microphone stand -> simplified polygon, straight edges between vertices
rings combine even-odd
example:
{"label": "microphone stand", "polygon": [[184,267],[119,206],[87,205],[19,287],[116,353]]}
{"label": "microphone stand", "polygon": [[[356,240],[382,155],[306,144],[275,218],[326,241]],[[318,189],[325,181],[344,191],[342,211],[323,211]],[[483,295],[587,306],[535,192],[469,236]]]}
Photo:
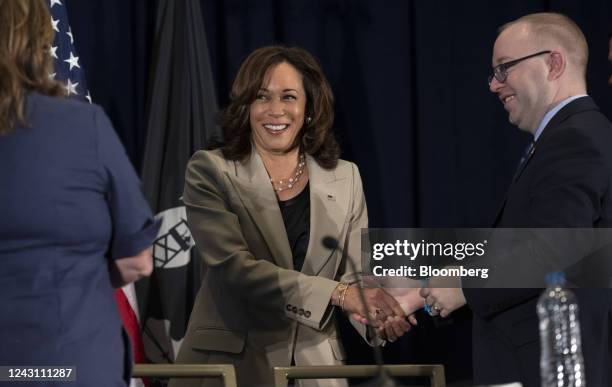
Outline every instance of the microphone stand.
{"label": "microphone stand", "polygon": [[[378,370],[378,376],[372,381],[371,385],[378,387],[398,387],[395,382],[384,368],[384,361],[380,345],[374,345],[373,348],[374,359]],[[367,334],[372,338],[376,338],[376,333],[373,327],[373,321],[370,315],[365,293],[361,283],[361,279],[358,280],[357,287],[359,298],[363,308],[366,312],[366,318],[369,324],[366,326]],[[344,255],[345,251],[336,238],[329,236],[325,236],[322,240],[323,246],[331,250],[338,249]],[[358,273],[357,268],[347,251],[347,259],[351,268],[354,273]]]}

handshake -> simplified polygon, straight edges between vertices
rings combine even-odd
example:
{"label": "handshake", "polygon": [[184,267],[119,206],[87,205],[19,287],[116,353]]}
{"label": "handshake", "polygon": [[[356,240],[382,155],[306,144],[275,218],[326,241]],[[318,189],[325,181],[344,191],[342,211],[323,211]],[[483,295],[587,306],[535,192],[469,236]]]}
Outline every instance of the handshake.
{"label": "handshake", "polygon": [[455,310],[466,304],[461,287],[441,288],[430,285],[435,284],[434,280],[430,281],[425,284],[416,281],[406,280],[409,282],[385,284],[385,288],[375,287],[363,288],[366,303],[369,309],[365,309],[359,294],[359,290],[355,284],[350,286],[343,284],[338,285],[332,296],[332,304],[339,306],[352,319],[364,324],[371,325],[381,339],[393,342],[418,324],[414,313],[423,307],[432,316],[446,317]]}

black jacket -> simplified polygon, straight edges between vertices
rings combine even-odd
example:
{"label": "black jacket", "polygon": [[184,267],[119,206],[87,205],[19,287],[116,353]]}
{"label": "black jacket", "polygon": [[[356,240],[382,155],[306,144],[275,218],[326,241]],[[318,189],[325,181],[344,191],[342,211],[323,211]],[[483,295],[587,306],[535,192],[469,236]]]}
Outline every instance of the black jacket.
{"label": "black jacket", "polygon": [[[560,110],[547,125],[535,145],[535,150],[517,172],[507,194],[505,201],[495,221],[494,227],[522,228],[599,227],[612,227],[612,124],[599,110],[590,97],[582,97],[571,102]],[[474,314],[473,334],[474,377],[477,384],[502,383],[521,381],[525,387],[540,386],[539,364],[540,348],[536,303],[542,289],[485,289],[466,288],[463,293]],[[583,354],[585,359],[586,381],[589,387],[608,386],[608,372],[610,368],[609,339],[609,289],[575,289],[575,290],[579,304]]]}

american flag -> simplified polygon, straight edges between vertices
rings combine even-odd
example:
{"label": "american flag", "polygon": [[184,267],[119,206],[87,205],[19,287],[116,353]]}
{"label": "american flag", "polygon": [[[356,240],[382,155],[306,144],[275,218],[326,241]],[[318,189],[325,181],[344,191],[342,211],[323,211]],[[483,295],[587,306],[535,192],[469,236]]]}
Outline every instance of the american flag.
{"label": "american flag", "polygon": [[55,34],[55,38],[49,54],[54,58],[55,66],[55,70],[50,76],[63,84],[67,95],[73,98],[85,100],[92,102],[90,94],[87,85],[84,69],[74,46],[74,38],[68,22],[68,17],[66,9],[61,0],[49,0],[49,4],[51,16],[51,21]]}
{"label": "american flag", "polygon": [[[63,84],[68,97],[92,103],[92,99],[87,86],[84,69],[74,45],[74,37],[68,21],[68,16],[65,4],[60,0],[49,0],[49,6],[51,17],[50,21],[55,32],[54,42],[48,53],[54,58],[54,72],[49,76]],[[121,289],[116,289],[115,296],[123,324],[131,338],[133,350],[133,358],[136,363],[144,363],[144,350],[138,321],[136,296],[133,284],[129,284]],[[149,382],[139,379],[131,379],[130,387],[146,386]]]}

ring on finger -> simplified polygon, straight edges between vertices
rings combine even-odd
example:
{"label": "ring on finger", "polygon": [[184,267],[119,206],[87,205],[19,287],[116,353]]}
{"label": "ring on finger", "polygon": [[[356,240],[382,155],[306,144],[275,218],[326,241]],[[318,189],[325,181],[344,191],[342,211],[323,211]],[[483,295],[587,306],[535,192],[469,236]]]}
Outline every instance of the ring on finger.
{"label": "ring on finger", "polygon": [[434,310],[430,304],[425,304],[424,308],[425,312],[426,312],[431,316],[436,316],[438,314],[436,310]]}
{"label": "ring on finger", "polygon": [[376,320],[381,318],[382,310],[381,310],[377,308],[373,311],[370,312],[370,314],[371,318]]}

